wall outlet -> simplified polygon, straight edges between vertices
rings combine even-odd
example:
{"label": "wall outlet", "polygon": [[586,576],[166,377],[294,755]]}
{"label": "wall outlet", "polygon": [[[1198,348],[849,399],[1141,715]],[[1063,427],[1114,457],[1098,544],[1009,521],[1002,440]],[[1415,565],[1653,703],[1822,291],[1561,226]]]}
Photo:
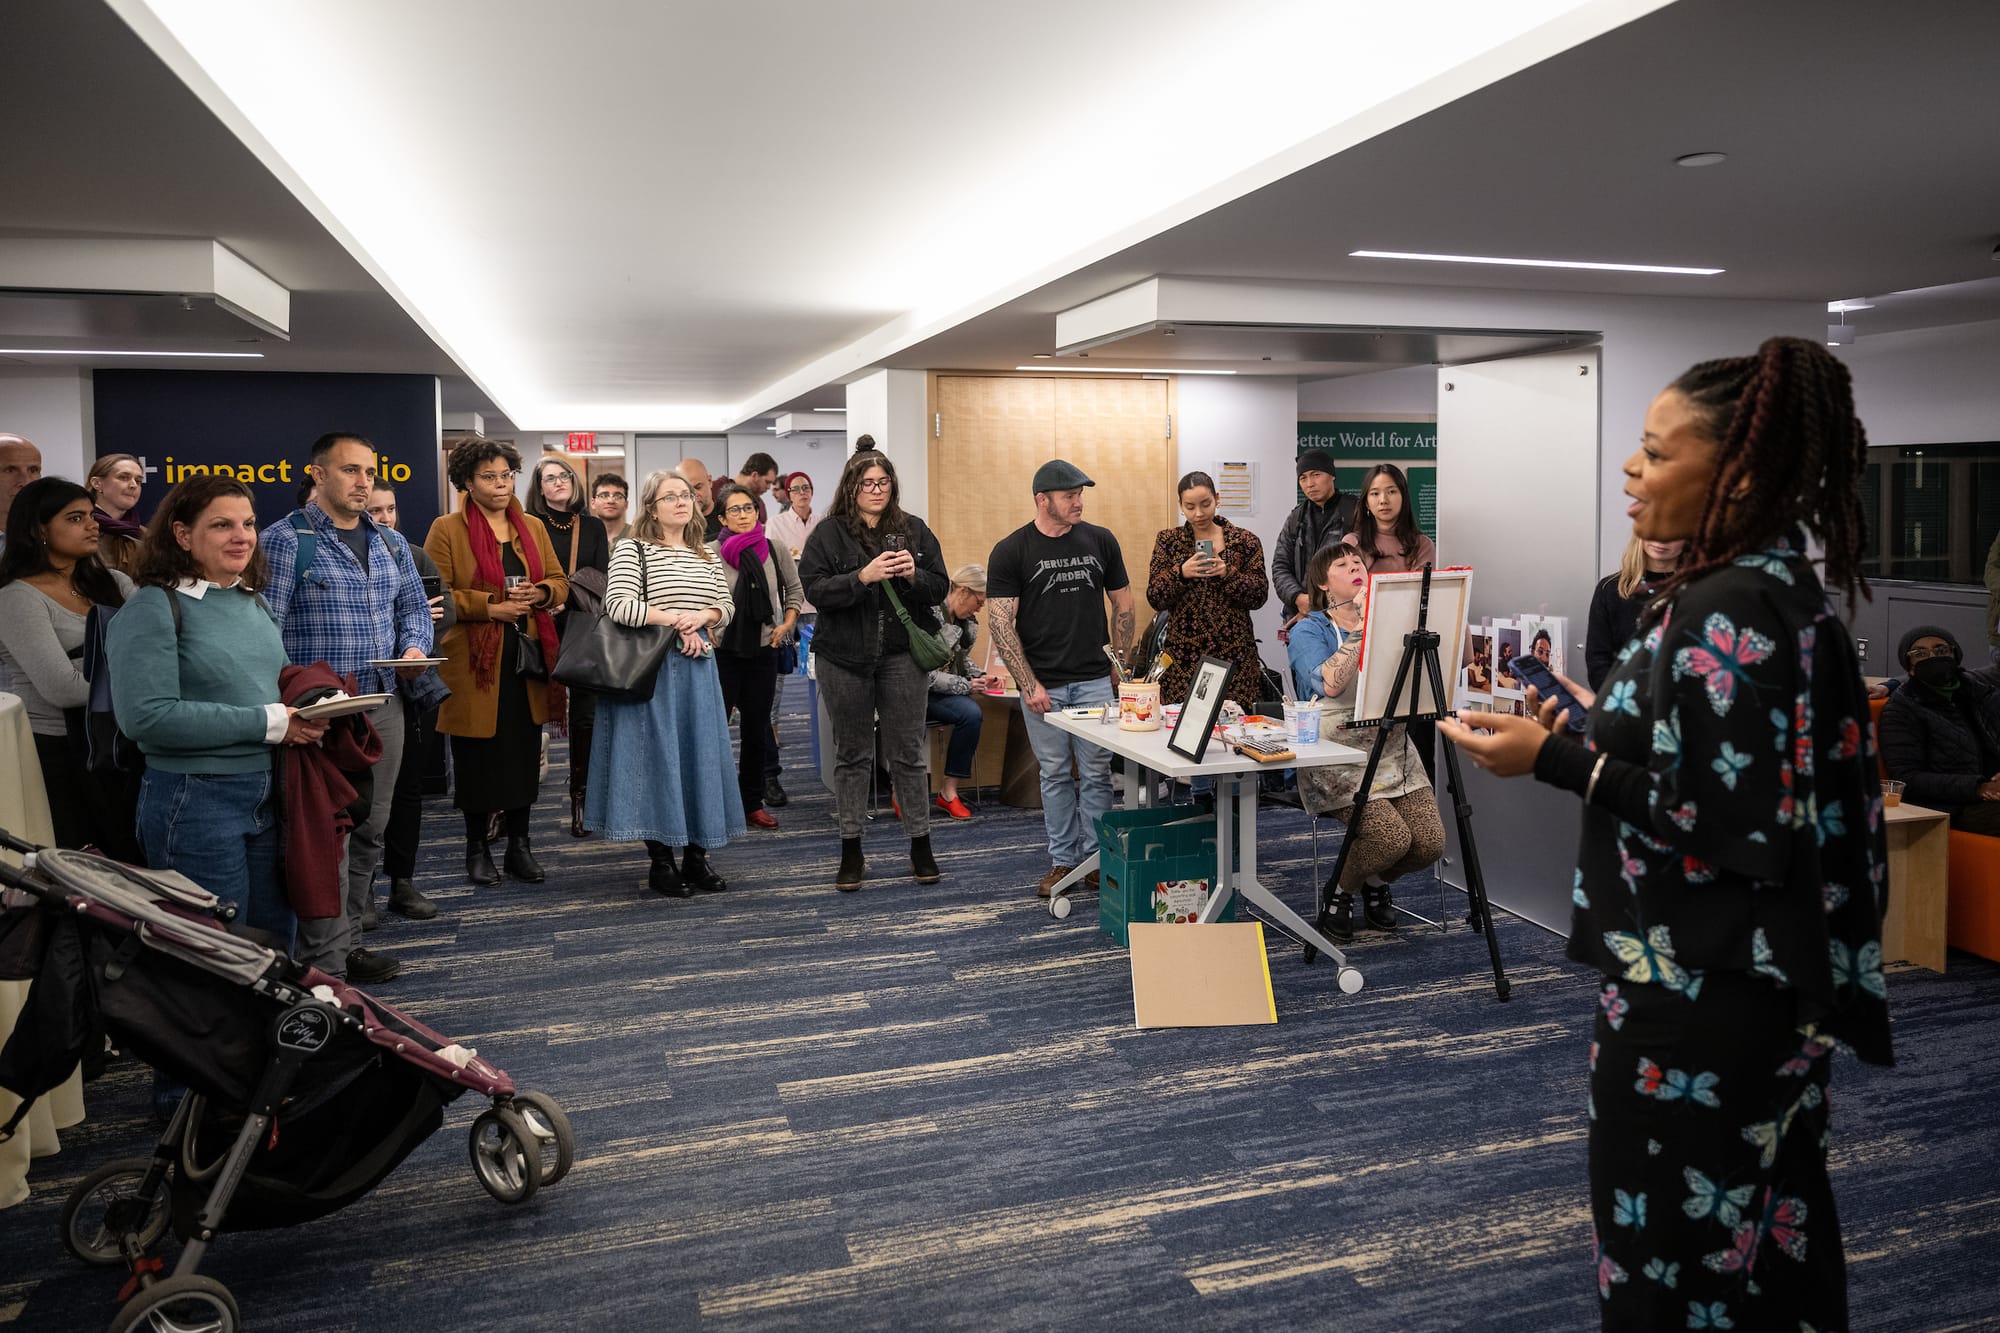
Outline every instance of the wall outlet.
{"label": "wall outlet", "polygon": [[1858,659],[1865,662],[1868,657],[1869,640],[1864,637],[1857,637],[1856,642]]}

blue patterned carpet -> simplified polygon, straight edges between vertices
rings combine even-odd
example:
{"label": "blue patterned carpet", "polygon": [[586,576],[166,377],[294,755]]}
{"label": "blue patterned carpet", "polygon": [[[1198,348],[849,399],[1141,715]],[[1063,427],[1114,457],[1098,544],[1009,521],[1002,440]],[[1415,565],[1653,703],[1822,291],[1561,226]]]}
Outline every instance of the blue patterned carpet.
{"label": "blue patterned carpet", "polygon": [[[369,942],[406,958],[407,973],[380,992],[565,1103],[582,1143],[570,1179],[511,1210],[484,1195],[466,1161],[470,1097],[382,1188],[342,1214],[293,1231],[225,1236],[204,1270],[229,1284],[253,1329],[941,1329],[1573,1329],[1596,1325],[1585,1196],[1584,1068],[1593,989],[1551,936],[1505,917],[1499,933],[1515,998],[1495,1003],[1482,940],[1464,929],[1363,938],[1355,953],[1369,986],[1352,998],[1272,934],[1277,1027],[1136,1032],[1125,955],[1096,932],[1093,900],[1054,922],[1032,897],[1043,863],[1039,815],[988,804],[970,824],[936,830],[944,883],[916,886],[888,811],[867,838],[873,877],[860,895],[836,895],[830,799],[808,773],[803,708],[784,728],[794,799],[782,827],[715,854],[732,890],[684,902],[645,893],[642,850],[568,839],[558,822],[559,768],[539,811],[537,845],[551,882],[474,891],[459,882],[458,817],[443,800],[428,807],[425,887],[445,908],[431,924],[389,919]],[[1938,1330],[2000,1325],[2000,1157],[1994,1142],[2000,967],[1955,953],[1947,976],[1904,970],[1890,977],[1902,1065],[1890,1072],[1837,1064],[1834,1149],[1857,1329]],[[90,1119],[32,1173],[33,1199],[0,1215],[0,1327],[94,1331],[110,1321],[120,1276],[70,1261],[55,1234],[62,1197],[92,1167],[148,1146],[144,1070],[123,1062],[87,1091]],[[1305,907],[1311,848],[1302,815],[1273,809],[1259,825],[1265,880]],[[1420,911],[1436,894],[1427,880],[1398,888]],[[1505,856],[1506,834],[1484,829],[1487,862]]]}

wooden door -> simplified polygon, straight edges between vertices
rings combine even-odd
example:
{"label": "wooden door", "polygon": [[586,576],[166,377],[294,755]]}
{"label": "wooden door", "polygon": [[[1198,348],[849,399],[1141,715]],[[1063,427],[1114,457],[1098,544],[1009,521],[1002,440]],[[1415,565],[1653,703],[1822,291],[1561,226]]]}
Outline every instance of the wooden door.
{"label": "wooden door", "polygon": [[1041,464],[1059,456],[1075,464],[1098,484],[1085,493],[1085,520],[1110,529],[1118,538],[1129,577],[1142,606],[1140,623],[1149,618],[1143,595],[1147,566],[1157,531],[1175,521],[1173,442],[1168,438],[1169,384],[1160,380],[938,374],[933,382],[937,432],[932,442],[930,514],[949,568],[970,561],[986,564],[994,543],[1034,518],[1032,477]]}

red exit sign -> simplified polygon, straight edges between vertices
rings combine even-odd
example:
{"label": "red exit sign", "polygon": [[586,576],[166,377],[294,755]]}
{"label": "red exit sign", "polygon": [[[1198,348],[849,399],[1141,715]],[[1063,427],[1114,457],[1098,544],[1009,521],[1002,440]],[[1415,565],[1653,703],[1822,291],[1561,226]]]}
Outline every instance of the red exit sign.
{"label": "red exit sign", "polygon": [[596,436],[594,432],[570,432],[567,436],[567,452],[579,454],[591,454],[597,451]]}

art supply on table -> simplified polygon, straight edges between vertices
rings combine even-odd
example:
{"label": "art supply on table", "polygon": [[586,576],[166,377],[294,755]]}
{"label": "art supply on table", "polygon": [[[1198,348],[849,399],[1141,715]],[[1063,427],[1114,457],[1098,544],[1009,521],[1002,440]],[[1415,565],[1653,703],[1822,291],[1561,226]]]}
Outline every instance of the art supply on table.
{"label": "art supply on table", "polygon": [[1127,680],[1120,682],[1118,693],[1119,727],[1127,731],[1154,731],[1160,729],[1163,717],[1160,687],[1157,682]]}

